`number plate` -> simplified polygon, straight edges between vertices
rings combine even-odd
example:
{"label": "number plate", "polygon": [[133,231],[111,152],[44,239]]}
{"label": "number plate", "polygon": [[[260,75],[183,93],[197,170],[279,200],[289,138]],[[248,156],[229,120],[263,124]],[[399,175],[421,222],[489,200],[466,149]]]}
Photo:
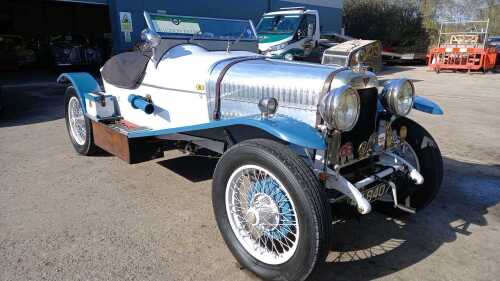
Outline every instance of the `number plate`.
{"label": "number plate", "polygon": [[[372,202],[378,200],[383,196],[384,196],[387,191],[390,187],[386,184],[384,183],[380,183],[368,189],[361,192],[367,201]],[[356,204],[353,200],[349,200],[351,205],[356,206]]]}
{"label": "number plate", "polygon": [[363,196],[370,202],[371,202],[375,201],[379,199],[386,193],[388,189],[388,185],[384,183],[380,183],[371,188],[362,192]]}

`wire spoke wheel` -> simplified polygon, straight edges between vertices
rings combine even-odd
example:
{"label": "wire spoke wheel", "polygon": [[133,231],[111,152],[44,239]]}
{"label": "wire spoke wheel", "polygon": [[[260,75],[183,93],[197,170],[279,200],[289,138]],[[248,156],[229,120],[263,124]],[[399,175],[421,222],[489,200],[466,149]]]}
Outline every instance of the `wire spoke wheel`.
{"label": "wire spoke wheel", "polygon": [[231,175],[227,184],[225,197],[226,203],[226,211],[233,231],[239,241],[249,254],[263,263],[276,265],[285,263],[294,255],[299,239],[299,226],[295,206],[289,194],[282,183],[271,173],[264,168],[254,165],[244,165],[235,170]]}
{"label": "wire spoke wheel", "polygon": [[281,280],[285,281],[304,280],[324,261],[328,253],[331,235],[331,212],[320,184],[313,171],[302,158],[286,145],[267,139],[255,139],[244,141],[234,145],[222,155],[214,172],[212,195],[215,216],[220,231],[231,252],[242,266],[265,280]]}
{"label": "wire spoke wheel", "polygon": [[87,133],[85,119],[82,108],[80,102],[75,96],[70,98],[68,105],[68,119],[70,128],[70,132],[72,137],[76,143],[80,145],[84,145],[87,137]]}

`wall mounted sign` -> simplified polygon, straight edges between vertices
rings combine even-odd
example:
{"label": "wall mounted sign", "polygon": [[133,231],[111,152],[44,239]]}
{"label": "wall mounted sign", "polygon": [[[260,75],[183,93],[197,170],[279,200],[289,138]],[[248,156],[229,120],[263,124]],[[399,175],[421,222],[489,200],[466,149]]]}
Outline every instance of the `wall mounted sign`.
{"label": "wall mounted sign", "polygon": [[120,22],[121,32],[133,32],[132,17],[130,12],[120,12]]}

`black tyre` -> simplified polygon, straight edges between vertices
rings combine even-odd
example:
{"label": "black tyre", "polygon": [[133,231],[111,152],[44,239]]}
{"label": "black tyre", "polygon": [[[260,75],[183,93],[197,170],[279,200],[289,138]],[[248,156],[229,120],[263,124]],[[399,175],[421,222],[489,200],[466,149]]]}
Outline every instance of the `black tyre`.
{"label": "black tyre", "polygon": [[[442,157],[438,146],[433,138],[425,129],[415,122],[406,118],[399,118],[393,122],[393,128],[397,133],[403,125],[407,128],[407,137],[405,142],[408,146],[406,152],[399,155],[416,167],[420,171],[425,181],[420,185],[416,185],[408,179],[401,179],[396,182],[398,194],[398,203],[405,204],[406,200],[409,200],[410,206],[418,211],[422,210],[430,204],[438,193],[441,186],[443,175],[443,166]],[[392,202],[375,202],[374,206],[375,210],[397,217],[408,215],[409,213],[394,208]]]}
{"label": "black tyre", "polygon": [[234,146],[222,156],[215,170],[213,184],[213,206],[217,222],[222,235],[228,247],[241,265],[265,280],[305,280],[319,263],[323,263],[329,251],[331,227],[331,215],[324,195],[316,176],[303,160],[287,147],[279,143],[264,139],[243,142]]}
{"label": "black tyre", "polygon": [[98,150],[94,142],[91,121],[84,115],[81,101],[78,97],[74,88],[71,86],[67,88],[65,96],[65,118],[68,134],[73,146],[78,153],[82,155],[92,155]]}

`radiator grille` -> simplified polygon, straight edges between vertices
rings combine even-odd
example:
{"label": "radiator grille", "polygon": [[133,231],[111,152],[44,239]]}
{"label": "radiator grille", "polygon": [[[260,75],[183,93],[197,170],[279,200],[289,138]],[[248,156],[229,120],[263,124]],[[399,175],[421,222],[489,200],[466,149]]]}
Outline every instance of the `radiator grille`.
{"label": "radiator grille", "polygon": [[375,132],[376,128],[377,102],[378,96],[378,92],[376,88],[370,88],[366,89],[357,90],[360,98],[360,115],[357,123],[351,131],[342,133],[341,138],[341,144],[343,145],[348,142],[351,142],[353,146],[354,157],[358,159],[358,149],[360,144],[365,141],[368,141],[371,135]]}

